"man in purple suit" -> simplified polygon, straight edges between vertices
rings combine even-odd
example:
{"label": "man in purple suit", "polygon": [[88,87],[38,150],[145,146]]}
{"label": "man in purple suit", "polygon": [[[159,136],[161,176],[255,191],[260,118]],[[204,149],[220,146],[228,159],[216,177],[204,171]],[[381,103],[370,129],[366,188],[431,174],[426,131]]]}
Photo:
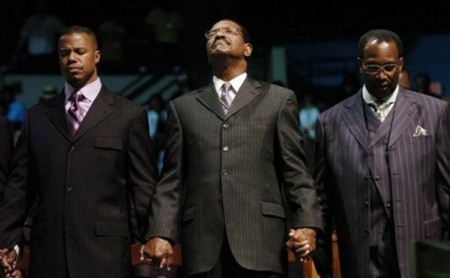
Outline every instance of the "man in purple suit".
{"label": "man in purple suit", "polygon": [[317,267],[323,278],[331,274],[330,259],[331,232],[335,228],[337,232],[341,270],[343,277],[411,277],[410,247],[415,241],[448,239],[448,225],[450,182],[450,107],[446,102],[399,87],[399,75],[404,65],[402,42],[398,35],[388,30],[372,30],[361,36],[358,45],[358,56],[359,68],[364,80],[364,86],[356,93],[321,114],[318,120],[318,133],[316,151],[315,179],[322,206],[328,236],[318,239],[318,248],[314,256]]}

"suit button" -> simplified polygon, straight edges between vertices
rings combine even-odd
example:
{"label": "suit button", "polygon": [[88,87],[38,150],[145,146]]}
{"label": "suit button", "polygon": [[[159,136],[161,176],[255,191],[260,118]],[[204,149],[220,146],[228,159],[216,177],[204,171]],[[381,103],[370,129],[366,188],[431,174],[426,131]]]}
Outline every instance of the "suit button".
{"label": "suit button", "polygon": [[226,176],[230,173],[226,170],[224,170],[223,173],[224,176]]}
{"label": "suit button", "polygon": [[70,186],[66,188],[66,192],[69,193],[72,191],[72,187]]}
{"label": "suit button", "polygon": [[228,123],[224,123],[223,125],[223,129],[224,127],[225,129],[229,127],[229,124]]}
{"label": "suit button", "polygon": [[75,147],[73,145],[70,149],[70,151],[71,153],[75,151]]}
{"label": "suit button", "polygon": [[229,148],[228,146],[224,146],[223,149],[224,152],[226,152],[230,149]]}
{"label": "suit button", "polygon": [[387,203],[386,206],[387,209],[390,209],[391,207],[391,203]]}
{"label": "suit button", "polygon": [[365,207],[368,208],[369,206],[369,202],[367,199],[364,203]]}
{"label": "suit button", "polygon": [[223,201],[223,195],[221,193],[219,196],[219,200],[220,202]]}

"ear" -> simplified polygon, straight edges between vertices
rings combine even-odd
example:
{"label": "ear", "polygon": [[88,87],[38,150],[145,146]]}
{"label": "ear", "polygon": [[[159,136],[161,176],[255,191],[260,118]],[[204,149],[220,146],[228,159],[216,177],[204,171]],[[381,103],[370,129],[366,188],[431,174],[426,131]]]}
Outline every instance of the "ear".
{"label": "ear", "polygon": [[404,65],[404,59],[402,56],[399,60],[399,64],[398,62],[400,70],[402,70],[402,69]]}
{"label": "ear", "polygon": [[96,50],[95,53],[95,62],[96,64],[99,63],[101,57],[101,53],[100,50]]}
{"label": "ear", "polygon": [[253,49],[251,44],[249,43],[245,43],[245,47],[244,54],[245,57],[250,57],[252,53],[252,49]]}
{"label": "ear", "polygon": [[363,73],[363,62],[362,61],[358,56],[357,61],[358,59],[359,71],[361,73]]}

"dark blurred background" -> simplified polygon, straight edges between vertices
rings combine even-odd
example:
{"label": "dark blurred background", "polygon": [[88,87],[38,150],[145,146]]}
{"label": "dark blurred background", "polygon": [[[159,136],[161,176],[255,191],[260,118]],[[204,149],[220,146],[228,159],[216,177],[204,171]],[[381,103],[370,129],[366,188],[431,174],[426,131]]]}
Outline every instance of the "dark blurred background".
{"label": "dark blurred background", "polygon": [[[298,1],[188,0],[167,0],[163,1],[133,0],[121,3],[88,0],[70,1],[47,0],[48,13],[55,16],[66,26],[77,24],[89,26],[98,33],[102,24],[113,22],[121,28],[122,53],[119,61],[111,62],[106,61],[107,51],[102,49],[103,54],[99,72],[104,75],[138,75],[147,74],[160,77],[166,74],[176,74],[177,88],[163,98],[167,99],[190,89],[204,84],[211,79],[204,49],[205,43],[203,34],[216,21],[223,18],[232,18],[238,20],[249,30],[254,47],[250,68],[253,77],[281,83],[295,90],[301,102],[304,95],[313,94],[316,102],[326,98],[320,109],[324,109],[339,99],[328,96],[341,89],[342,83],[352,74],[357,88],[360,84],[356,63],[356,42],[360,35],[372,28],[386,28],[397,32],[404,42],[408,68],[411,72],[411,79],[425,71],[431,74],[434,88],[444,97],[450,88],[446,72],[450,63],[447,51],[450,38],[449,9],[444,8],[444,3],[426,2],[402,4],[394,1],[362,1],[357,4],[333,2]],[[19,74],[32,75],[40,74],[38,66],[33,73],[9,64],[17,47],[21,30],[26,19],[35,13],[37,0],[6,0],[0,2],[0,64],[3,81],[22,79],[25,93],[30,94],[29,80]],[[149,13],[160,6],[164,6],[175,12],[181,19],[183,27],[176,45],[177,55],[164,56],[167,49],[159,45],[149,23]],[[136,81],[132,80],[113,89],[145,105],[153,94],[171,85],[154,86],[154,81],[140,87],[140,91],[130,89]],[[59,72],[56,61],[52,62],[56,64],[50,73],[57,76]],[[147,92],[145,97],[137,98],[143,91]],[[37,88],[34,84],[34,90],[40,92],[42,88]],[[422,48],[423,44],[431,47]]]}

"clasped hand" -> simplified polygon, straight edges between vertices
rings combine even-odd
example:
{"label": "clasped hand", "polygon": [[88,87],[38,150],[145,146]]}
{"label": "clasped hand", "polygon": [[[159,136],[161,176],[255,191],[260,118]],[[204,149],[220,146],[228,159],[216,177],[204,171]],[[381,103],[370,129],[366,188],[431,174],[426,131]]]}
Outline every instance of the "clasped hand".
{"label": "clasped hand", "polygon": [[162,238],[156,237],[150,239],[147,243],[141,246],[140,253],[140,260],[143,261],[145,260],[149,262],[154,262],[158,264],[160,268],[167,268],[168,271],[173,262],[173,250],[172,246],[170,242]]}
{"label": "clasped hand", "polygon": [[12,277],[16,278],[22,277],[22,274],[19,269],[16,269],[17,261],[17,254],[15,250],[13,249],[8,249],[4,248],[6,249],[0,249],[0,264],[1,268],[4,273],[6,278],[12,278]]}
{"label": "clasped hand", "polygon": [[288,251],[290,250],[294,252],[297,261],[304,263],[308,262],[311,258],[311,254],[316,248],[316,230],[309,228],[302,228],[294,230],[292,228],[289,233],[289,238],[287,242],[286,241],[286,246]]}

